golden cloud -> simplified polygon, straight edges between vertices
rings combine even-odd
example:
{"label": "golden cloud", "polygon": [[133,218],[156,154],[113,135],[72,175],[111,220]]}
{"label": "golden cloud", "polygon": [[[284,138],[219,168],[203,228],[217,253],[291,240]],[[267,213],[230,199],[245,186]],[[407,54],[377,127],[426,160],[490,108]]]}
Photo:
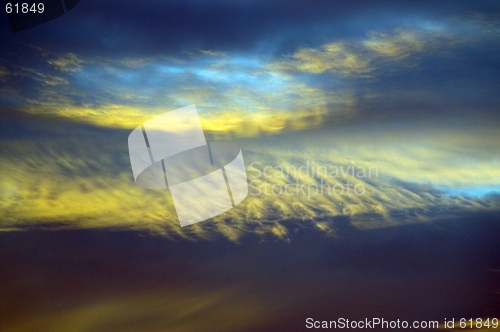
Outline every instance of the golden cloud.
{"label": "golden cloud", "polygon": [[50,86],[65,85],[69,84],[69,81],[65,78],[48,74],[34,69],[32,68],[22,68],[21,72],[16,75],[18,75],[31,77],[33,79],[42,83],[42,85],[46,86]]}
{"label": "golden cloud", "polygon": [[[298,82],[289,77],[282,77],[283,86],[271,91],[249,87],[234,87],[220,91],[214,88],[203,86],[181,86],[168,93],[164,98],[166,104],[182,107],[189,103],[197,104],[203,128],[221,137],[245,137],[314,128],[333,120],[340,120],[354,115],[355,98],[345,91],[330,92]],[[105,104],[98,106],[75,106],[65,92],[50,88],[41,89],[39,98],[26,100],[32,105],[25,108],[26,112],[33,114],[48,114],[100,126],[133,129],[151,118],[170,111],[163,107],[141,106],[133,106],[122,104]],[[137,100],[141,98],[137,93],[121,92],[118,97],[129,100]]]}
{"label": "golden cloud", "polygon": [[408,57],[411,53],[421,52],[430,47],[431,41],[427,38],[422,38],[422,35],[418,35],[415,31],[409,31],[401,30],[391,35],[382,34],[374,32],[369,32],[370,39],[363,42],[363,46],[384,56],[402,58]]}
{"label": "golden cloud", "polygon": [[[222,139],[232,137],[247,137],[265,134],[272,134],[318,127],[324,124],[329,114],[326,109],[318,108],[314,109],[292,112],[283,110],[262,112],[224,111],[209,113],[200,113],[200,118],[203,129],[213,138]],[[114,128],[122,128],[133,129],[154,117],[168,112],[162,108],[148,108],[119,105],[108,105],[96,109],[70,106],[59,108],[53,111],[42,106],[52,107],[50,102],[41,103],[33,101],[36,106],[27,109],[27,113],[36,114],[55,115],[84,123]],[[173,128],[169,130],[181,130],[182,128]]]}
{"label": "golden cloud", "polygon": [[126,143],[127,131],[85,139],[71,137],[69,133],[64,142],[55,139],[8,141],[2,142],[0,186],[1,190],[0,220],[3,229],[15,229],[51,223],[54,227],[87,228],[111,227],[143,229],[170,236],[211,238],[215,231],[236,242],[244,232],[254,232],[287,239],[287,229],[280,224],[284,220],[311,220],[317,228],[329,234],[336,234],[332,216],[350,216],[355,227],[370,228],[426,221],[433,219],[432,211],[468,211],[496,210],[500,208],[499,202],[493,197],[478,197],[463,195],[450,195],[438,189],[500,185],[500,170],[491,156],[498,155],[495,129],[482,128],[482,137],[476,137],[476,133],[443,132],[433,136],[421,130],[422,140],[416,136],[395,134],[384,139],[375,134],[335,130],[327,133],[319,131],[294,132],[267,137],[240,139],[238,143],[243,148],[249,182],[249,195],[239,206],[207,222],[180,228],[168,190],[146,190],[137,186],[132,179]]}
{"label": "golden cloud", "polygon": [[17,320],[10,318],[4,320],[0,325],[5,332],[14,331],[20,332],[37,330],[42,331],[64,332],[69,331],[80,332],[92,330],[106,331],[119,330],[126,326],[128,330],[133,326],[135,330],[146,331],[203,331],[209,326],[211,331],[232,331],[256,327],[272,319],[272,315],[277,309],[271,307],[255,296],[250,296],[246,294],[243,298],[235,287],[212,291],[195,289],[191,290],[158,290],[153,293],[146,292],[123,294],[109,298],[97,299],[92,302],[87,301],[77,306],[51,312],[47,312],[41,309],[27,317]]}
{"label": "golden cloud", "polygon": [[59,70],[65,72],[77,72],[82,70],[85,61],[79,58],[76,54],[72,53],[67,53],[61,56],[56,59],[46,61],[54,67]]}
{"label": "golden cloud", "polygon": [[357,74],[355,75],[367,74],[370,70],[368,61],[363,59],[357,54],[349,50],[341,43],[330,43],[322,46],[321,50],[310,48],[304,48],[297,51],[291,56],[292,60],[284,63],[272,63],[269,68],[278,69],[294,69],[300,71],[316,74],[326,72],[334,72],[344,75],[348,75]]}
{"label": "golden cloud", "polygon": [[377,65],[375,61],[391,61],[404,59],[414,54],[437,49],[438,47],[446,47],[452,44],[453,37],[438,31],[398,29],[388,34],[371,31],[367,33],[368,38],[364,40],[352,41],[339,41],[322,45],[319,49],[313,48],[301,48],[291,55],[279,60],[270,63],[268,67],[274,70],[297,71],[317,74],[326,72],[338,74],[345,76],[365,76],[370,74]]}

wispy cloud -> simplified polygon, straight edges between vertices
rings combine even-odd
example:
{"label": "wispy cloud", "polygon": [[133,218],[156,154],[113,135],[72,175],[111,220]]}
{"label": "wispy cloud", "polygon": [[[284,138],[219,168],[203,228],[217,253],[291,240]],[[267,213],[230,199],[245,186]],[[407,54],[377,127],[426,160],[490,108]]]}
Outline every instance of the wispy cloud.
{"label": "wispy cloud", "polygon": [[327,72],[338,73],[342,75],[362,75],[370,72],[369,61],[361,59],[360,55],[348,49],[348,45],[336,42],[323,45],[321,49],[307,48],[303,48],[298,50],[287,59],[270,64],[270,68],[281,70],[293,70],[316,74]]}
{"label": "wispy cloud", "polygon": [[[288,230],[280,223],[284,220],[306,220],[319,229],[329,234],[335,234],[334,216],[349,216],[358,228],[370,228],[424,221],[453,212],[492,210],[500,209],[498,198],[475,194],[474,189],[488,184],[492,194],[500,192],[500,174],[496,157],[499,153],[495,141],[497,129],[463,132],[459,136],[454,131],[434,133],[420,130],[407,138],[412,142],[402,141],[399,133],[384,132],[385,138],[380,134],[346,130],[313,131],[262,138],[240,139],[239,143],[243,149],[249,178],[250,194],[239,206],[207,222],[181,228],[177,220],[172,200],[168,191],[142,189],[135,184],[132,178],[126,141],[129,130],[109,129],[93,130],[93,136],[82,140],[86,128],[60,127],[53,124],[52,135],[63,135],[64,143],[57,139],[15,140],[3,142],[0,162],[2,170],[0,187],[2,196],[0,213],[3,229],[24,228],[44,224],[55,227],[84,228],[110,227],[143,229],[169,236],[177,235],[189,238],[210,238],[218,232],[236,242],[246,231],[286,238]],[[360,168],[376,167],[371,175],[359,173]],[[452,189],[462,189],[462,193],[453,193]],[[208,141],[214,137],[208,132]]]}
{"label": "wispy cloud", "polygon": [[62,56],[58,57],[57,59],[49,60],[48,61],[49,64],[53,66],[57,69],[64,72],[77,72],[81,70],[82,70],[84,62],[83,60],[79,58],[76,54],[71,53],[67,53]]}
{"label": "wispy cloud", "polygon": [[355,102],[350,91],[342,89],[330,91],[283,72],[266,70],[266,63],[260,59],[238,56],[212,57],[179,61],[162,58],[127,59],[116,61],[101,59],[83,59],[67,54],[57,60],[48,60],[63,76],[48,74],[50,68],[44,71],[27,68],[23,70],[42,84],[34,87],[39,95],[26,98],[24,102],[25,110],[31,113],[57,115],[88,123],[106,126],[134,128],[145,120],[167,111],[193,103],[200,108],[207,129],[222,133],[227,130],[233,135],[249,136],[261,133],[269,133],[317,127],[336,118],[340,119],[352,116]]}
{"label": "wispy cloud", "polygon": [[176,290],[158,290],[154,293],[144,291],[126,294],[111,298],[96,299],[92,302],[85,301],[79,305],[50,313],[43,313],[43,309],[38,315],[32,315],[29,319],[17,320],[10,319],[2,323],[4,331],[13,331],[48,330],[56,332],[70,331],[81,332],[91,329],[106,330],[112,330],[135,327],[142,330],[158,331],[167,329],[174,332],[203,330],[208,326],[214,331],[226,331],[256,327],[271,319],[273,314],[277,309],[265,304],[262,298],[255,296],[240,296],[243,292],[235,287],[228,287],[215,290],[199,289],[195,291],[186,289]]}
{"label": "wispy cloud", "polygon": [[356,40],[347,40],[337,41],[323,45],[319,48],[300,48],[292,54],[270,64],[269,67],[273,69],[304,72],[314,74],[318,74],[326,72],[343,76],[367,76],[378,66],[380,61],[399,61],[418,53],[434,51],[451,46],[454,36],[439,30],[423,29],[417,30],[397,29],[389,33],[382,33],[374,31],[368,31],[366,39]]}

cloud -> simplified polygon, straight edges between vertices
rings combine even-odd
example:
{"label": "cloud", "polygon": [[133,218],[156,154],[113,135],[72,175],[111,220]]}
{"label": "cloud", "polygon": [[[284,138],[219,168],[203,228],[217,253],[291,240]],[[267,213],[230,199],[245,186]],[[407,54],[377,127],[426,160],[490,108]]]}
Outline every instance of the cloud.
{"label": "cloud", "polygon": [[11,74],[11,72],[5,67],[0,65],[0,81],[3,82],[7,82],[8,79]]}
{"label": "cloud", "polygon": [[280,70],[296,71],[317,74],[328,72],[342,76],[350,76],[361,77],[369,75],[377,67],[381,65],[380,61],[384,62],[402,60],[412,55],[441,48],[445,48],[451,45],[452,36],[443,32],[426,29],[414,30],[396,29],[390,34],[369,31],[365,39],[354,41],[338,41],[322,45],[320,48],[300,48],[291,55],[270,64],[269,68]]}
{"label": "cloud", "polygon": [[39,82],[44,86],[51,86],[66,85],[70,83],[66,78],[58,76],[54,76],[40,71],[38,71],[32,68],[21,68],[23,69],[19,72],[13,75],[25,76],[29,77]]}
{"label": "cloud", "polygon": [[[206,126],[223,134],[224,128],[247,136],[291,130],[300,130],[354,118],[363,121],[365,117],[391,117],[411,114],[419,116],[448,112],[453,101],[463,110],[493,109],[496,102],[492,96],[496,86],[491,70],[484,70],[495,64],[494,55],[482,59],[488,63],[484,66],[463,66],[470,48],[478,49],[470,36],[454,27],[451,19],[441,23],[434,21],[416,20],[412,27],[368,31],[362,38],[338,38],[319,47],[301,47],[282,57],[251,52],[242,53],[199,48],[172,56],[167,54],[150,54],[142,56],[89,56],[68,52],[57,52],[28,45],[30,51],[21,52],[22,57],[37,57],[21,67],[16,67],[14,59],[6,63],[3,79],[18,92],[9,97],[9,101],[26,106],[29,112],[56,114],[85,122],[109,126],[129,127],[143,119],[193,103],[199,106],[204,112],[203,116],[214,121]],[[119,118],[119,109],[129,118]],[[480,80],[476,70],[484,71]]]}
{"label": "cloud", "polygon": [[[468,14],[466,19],[463,20],[466,25],[470,26],[474,30],[479,30],[481,35],[488,36],[497,36],[500,32],[500,17],[498,13],[492,12],[484,12],[476,11]],[[497,41],[497,37],[490,41]]]}
{"label": "cloud", "polygon": [[61,56],[56,59],[46,61],[51,65],[53,66],[57,69],[64,72],[77,72],[83,69],[83,64],[86,62],[81,59],[75,54],[71,53],[68,53]]}
{"label": "cloud", "polygon": [[227,55],[227,54],[228,53],[219,51],[213,50],[199,50],[192,52],[187,52],[193,57],[201,56],[212,57],[223,57]]}
{"label": "cloud", "polygon": [[374,32],[369,32],[370,39],[363,42],[363,46],[383,56],[394,57],[400,59],[405,58],[414,53],[421,52],[429,48],[432,43],[418,35],[415,31],[410,31],[400,30],[391,35],[382,34]]}
{"label": "cloud", "polygon": [[42,310],[26,319],[16,321],[11,319],[7,322],[3,322],[2,331],[17,331],[48,330],[56,332],[71,331],[80,332],[92,330],[99,331],[122,330],[130,330],[134,328],[138,330],[147,331],[198,331],[203,330],[210,326],[211,331],[232,331],[259,326],[272,318],[271,314],[278,309],[267,306],[264,300],[254,295],[241,297],[242,290],[228,287],[215,290],[198,289],[166,290],[157,290],[153,293],[144,291],[139,293],[123,294],[117,296],[100,299],[95,299],[91,302],[84,301],[79,305],[47,313]]}
{"label": "cloud", "polygon": [[[219,139],[225,139],[239,137],[248,137],[301,130],[323,126],[331,117],[325,108],[316,108],[302,111],[298,110],[293,112],[283,110],[275,111],[271,110],[255,113],[236,110],[234,111],[227,110],[215,112],[200,113],[200,120],[205,131],[212,137]],[[44,102],[31,101],[35,106],[24,109],[27,113],[53,115],[71,119],[83,123],[113,128],[123,128],[132,129],[156,116],[166,113],[170,109],[156,108],[133,107],[120,105],[107,105],[95,109],[91,108],[70,106],[63,107],[58,103],[62,100],[57,98],[51,101],[47,95]],[[198,108],[203,111],[202,106]]]}
{"label": "cloud", "polygon": [[315,74],[327,72],[337,73],[343,75],[360,75],[369,73],[368,61],[361,59],[359,55],[347,49],[347,46],[339,42],[322,45],[321,49],[305,48],[300,49],[293,54],[290,59],[280,62],[272,63],[269,68],[285,70],[295,70]]}
{"label": "cloud", "polygon": [[[495,210],[500,208],[496,196],[476,195],[472,189],[486,185],[490,185],[490,193],[499,193],[500,178],[495,141],[497,129],[462,132],[443,132],[431,135],[422,129],[403,139],[401,134],[384,132],[385,140],[377,134],[334,130],[294,132],[267,137],[239,139],[238,143],[243,149],[249,180],[250,194],[239,206],[209,221],[183,228],[179,227],[169,190],[146,190],[137,186],[132,179],[126,142],[129,130],[88,128],[80,124],[66,125],[56,122],[45,129],[54,137],[49,139],[42,131],[39,138],[26,136],[18,140],[4,140],[1,145],[0,216],[3,230],[36,227],[42,225],[69,228],[95,228],[108,227],[141,229],[169,236],[179,236],[187,238],[210,238],[220,233],[234,242],[247,232],[287,239],[288,230],[280,222],[287,220],[306,220],[327,234],[336,234],[332,217],[349,216],[354,225],[362,229],[427,221],[453,212]],[[460,195],[449,190],[464,189]],[[483,136],[474,138],[479,132]],[[41,123],[42,128],[50,125]]]}
{"label": "cloud", "polygon": [[[355,103],[353,96],[349,91],[342,89],[330,91],[314,85],[286,73],[265,70],[265,64],[261,60],[247,57],[227,55],[223,57],[206,57],[199,59],[187,59],[182,63],[164,58],[124,59],[116,62],[109,59],[77,60],[87,65],[78,69],[71,65],[77,57],[64,57],[52,64],[64,72],[64,77],[55,76],[32,68],[24,68],[41,84],[30,90],[30,97],[24,99],[25,111],[35,114],[50,114],[103,126],[133,128],[152,117],[189,104],[196,104],[202,112],[201,117],[207,130],[229,135],[248,136],[294,130],[300,130],[320,126],[330,121],[352,117]],[[26,84],[21,91],[28,94]]]}

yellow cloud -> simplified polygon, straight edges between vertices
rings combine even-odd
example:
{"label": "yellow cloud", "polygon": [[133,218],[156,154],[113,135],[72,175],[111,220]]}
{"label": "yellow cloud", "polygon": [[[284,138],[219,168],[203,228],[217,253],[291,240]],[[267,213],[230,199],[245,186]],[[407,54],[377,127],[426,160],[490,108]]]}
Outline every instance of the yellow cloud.
{"label": "yellow cloud", "polygon": [[36,70],[32,68],[22,68],[21,72],[15,75],[28,76],[42,83],[43,85],[48,86],[66,85],[70,82],[65,78],[57,76],[55,76]]}
{"label": "yellow cloud", "polygon": [[242,296],[235,286],[211,291],[202,289],[182,290],[158,290],[153,293],[145,292],[122,294],[110,298],[96,299],[92,302],[84,301],[78,306],[72,306],[49,313],[40,308],[36,312],[17,320],[10,317],[5,319],[0,325],[5,332],[15,331],[19,332],[40,331],[67,332],[67,331],[82,332],[92,330],[121,330],[125,325],[128,329],[132,327],[138,331],[167,331],[177,332],[210,330],[215,332],[220,331],[231,331],[242,330],[258,326],[272,319],[277,309],[265,304],[263,300],[257,297],[246,294]]}
{"label": "yellow cloud", "polygon": [[[203,128],[211,132],[219,138],[237,136],[242,137],[308,129],[323,125],[327,122],[342,119],[354,115],[355,98],[345,91],[330,92],[285,78],[283,86],[273,92],[262,89],[236,87],[219,91],[210,87],[182,86],[171,92],[164,99],[170,105],[184,106],[189,103],[194,103],[198,107]],[[41,90],[39,99],[27,99],[32,106],[26,107],[25,111],[32,114],[52,115],[101,126],[133,129],[150,119],[173,109],[165,109],[164,107],[134,106],[119,104],[105,104],[97,107],[87,106],[74,106],[66,95],[50,88]],[[122,94],[121,98],[134,100],[139,96]]]}
{"label": "yellow cloud", "polygon": [[289,69],[312,73],[335,72],[343,75],[366,74],[371,70],[368,66],[368,61],[363,59],[357,54],[349,50],[343,43],[338,42],[329,44],[323,45],[321,49],[306,48],[300,49],[292,55],[290,61],[276,62],[270,64],[270,68],[277,70]]}
{"label": "yellow cloud", "polygon": [[[210,137],[220,139],[232,137],[248,137],[257,135],[268,134],[313,128],[323,125],[328,113],[326,109],[315,109],[292,112],[286,111],[249,112],[237,111],[223,111],[211,113],[200,113],[200,118],[203,129],[207,131]],[[54,115],[75,120],[79,122],[108,127],[133,129],[156,116],[163,114],[169,111],[162,108],[148,108],[117,105],[108,105],[96,109],[70,106],[58,108],[57,110],[44,110],[44,115]],[[34,114],[40,114],[43,105],[37,103],[37,107],[28,108],[26,112]],[[172,127],[168,129],[174,131],[181,129]]]}
{"label": "yellow cloud", "polygon": [[62,56],[61,56],[56,59],[46,61],[51,65],[55,67],[57,69],[64,72],[77,72],[81,70],[85,61],[79,58],[76,54],[71,53],[67,53]]}
{"label": "yellow cloud", "polygon": [[352,41],[339,41],[323,45],[319,48],[301,48],[291,55],[268,64],[270,69],[277,70],[285,70],[298,71],[316,74],[327,72],[339,74],[345,76],[361,76],[368,75],[377,67],[376,61],[387,61],[400,60],[413,54],[451,45],[452,37],[439,31],[417,30],[408,30],[398,29],[389,34],[385,34],[372,31],[368,32],[368,38],[364,40]]}
{"label": "yellow cloud", "polygon": [[171,236],[210,238],[216,230],[235,242],[243,234],[250,231],[286,239],[287,231],[279,222],[290,219],[310,220],[321,230],[329,234],[335,234],[334,223],[320,218],[350,215],[353,225],[359,228],[383,227],[430,220],[433,216],[428,211],[460,210],[465,211],[495,210],[500,208],[500,202],[494,198],[449,194],[435,190],[500,185],[500,168],[493,158],[499,155],[496,139],[498,129],[482,127],[464,132],[460,130],[433,134],[422,129],[415,134],[359,132],[352,129],[325,131],[317,130],[294,132],[266,137],[239,139],[245,158],[249,183],[249,195],[239,206],[207,222],[180,228],[168,190],[145,190],[137,186],[132,179],[126,143],[126,132],[84,139],[71,137],[70,133],[64,141],[47,139],[34,141],[26,140],[2,142],[0,186],[0,218],[3,229],[12,229],[48,223],[60,227],[94,228],[103,227],[136,228]]}
{"label": "yellow cloud", "polygon": [[370,39],[363,42],[363,46],[384,56],[402,58],[408,57],[410,54],[423,51],[430,46],[430,40],[424,38],[413,31],[400,30],[394,34],[390,35],[373,32],[369,32]]}

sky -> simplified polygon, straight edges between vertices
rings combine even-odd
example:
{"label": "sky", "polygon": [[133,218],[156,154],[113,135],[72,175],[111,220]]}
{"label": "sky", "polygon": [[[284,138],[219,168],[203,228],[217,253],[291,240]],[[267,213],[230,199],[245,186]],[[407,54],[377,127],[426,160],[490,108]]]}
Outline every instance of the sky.
{"label": "sky", "polygon": [[[6,14],[0,14],[0,228],[5,243],[0,262],[14,267],[5,271],[13,291],[3,294],[12,311],[21,306],[15,299],[37,287],[37,280],[58,276],[59,267],[72,271],[66,288],[76,284],[74,312],[60,311],[57,302],[46,317],[28,308],[26,323],[22,315],[12,317],[6,330],[29,331],[33,326],[55,331],[82,328],[103,332],[123,325],[93,325],[96,313],[111,313],[120,322],[119,311],[132,312],[148,300],[164,309],[143,308],[141,319],[154,315],[160,325],[149,325],[142,330],[159,331],[167,323],[172,330],[198,330],[206,320],[204,308],[217,308],[216,322],[230,312],[249,331],[262,325],[278,326],[270,308],[276,303],[282,315],[286,300],[298,307],[301,297],[313,304],[329,278],[353,291],[356,281],[386,290],[395,282],[408,297],[415,296],[436,274],[441,284],[438,313],[496,315],[497,297],[490,296],[493,253],[499,249],[487,235],[498,234],[497,218],[500,207],[500,2],[496,1],[269,1],[257,0],[117,1],[82,0],[63,16],[36,27],[13,34]],[[248,177],[249,195],[238,207],[209,220],[181,228],[169,190],[147,190],[135,185],[126,139],[133,129],[161,114],[195,103],[207,141],[232,141],[241,147]],[[194,265],[185,266],[172,257],[149,261],[158,251],[194,255],[195,250],[207,250],[205,257],[226,272],[237,266],[228,286],[213,280],[199,287],[206,301],[178,280],[189,277]],[[123,235],[139,253],[125,269],[133,277],[117,277],[116,297],[99,297],[100,288],[83,281],[118,272],[127,263],[110,263],[116,250],[125,250]],[[272,278],[278,272],[288,284],[298,284],[303,275],[291,272],[297,268],[318,287],[288,299],[287,287]],[[164,264],[172,264],[182,270],[173,287],[164,287],[155,278],[165,272]],[[454,234],[462,242],[478,248],[458,260],[443,244],[464,253],[455,241],[442,234]],[[319,243],[303,254],[327,268],[320,272],[303,270],[302,246]],[[435,235],[437,256],[448,262],[441,267],[424,248],[427,231]],[[419,317],[431,317],[420,308],[434,300],[429,290],[414,306],[403,307]],[[190,323],[158,317],[172,310],[203,317]],[[474,238],[468,238],[469,220],[488,220],[491,233],[478,229]],[[65,292],[43,283],[39,298],[62,299]],[[246,240],[270,242],[273,263],[260,266],[269,257]],[[348,252],[352,260],[338,266],[323,250]],[[348,304],[345,312],[356,313],[357,302],[343,293],[325,293]],[[364,256],[372,250],[386,257],[380,265],[369,265]],[[390,309],[405,306],[385,292],[380,293]],[[109,248],[88,249],[104,237],[111,231]],[[240,282],[272,281],[267,288],[241,286]],[[36,268],[23,285],[16,283],[22,270]],[[223,249],[237,252],[226,261],[214,259]],[[46,271],[42,263],[25,258],[41,257],[55,263]],[[355,230],[360,233],[343,244],[333,242]],[[416,266],[416,275],[401,273],[398,266]],[[155,246],[142,250],[142,237],[154,239]],[[406,262],[390,251],[395,247],[411,257]],[[208,265],[196,270],[196,276],[215,272]],[[65,256],[61,247],[47,244],[52,241],[63,244],[74,257]],[[177,301],[177,307],[164,301],[163,291]],[[93,302],[86,303],[85,287],[92,289]],[[94,270],[86,270],[86,261],[105,268]],[[233,324],[218,324],[219,330],[235,330]],[[237,297],[255,293],[246,305]],[[239,265],[246,258],[255,273]],[[466,265],[477,272],[460,275]],[[139,290],[129,285],[136,279],[142,282]],[[380,313],[368,304],[364,312]],[[283,257],[292,259],[281,271]],[[66,235],[80,245],[65,243]],[[75,264],[70,269],[62,263],[70,260]],[[146,272],[135,276],[134,266]],[[297,242],[287,251],[280,246]],[[269,298],[285,298],[279,305]],[[415,236],[408,236],[407,229],[417,230]],[[372,284],[362,276],[375,276]],[[130,322],[130,326],[142,326],[140,321]],[[325,297],[319,303],[333,305]],[[381,265],[388,268],[380,277]]]}
{"label": "sky", "polygon": [[[254,190],[240,207],[227,215],[236,225],[215,224],[235,240],[243,229],[263,228],[282,237],[287,232],[279,223],[269,229],[260,222],[273,213],[278,220],[336,215],[389,217],[397,211],[419,211],[417,219],[427,219],[428,209],[496,209],[500,183],[498,133],[498,104],[499,26],[498,5],[495,1],[461,2],[379,2],[333,3],[329,2],[205,1],[98,2],[84,1],[63,16],[40,26],[13,34],[6,19],[2,21],[1,83],[2,127],[2,214],[7,228],[40,223],[62,223],[77,227],[124,226],[138,225],[168,233],[210,233],[213,227],[195,226],[190,232],[179,229],[168,193],[143,190],[132,182],[125,137],[136,126],[164,112],[195,103],[207,140],[236,140],[244,148],[248,174],[256,167],[293,165],[297,169],[309,162],[328,167],[377,168],[376,178],[318,175],[331,184],[358,183],[369,193],[347,197],[343,194],[304,195],[303,190],[293,195],[261,195],[264,189],[285,180],[269,176],[249,182]],[[300,173],[285,181],[312,184],[319,178]]]}

